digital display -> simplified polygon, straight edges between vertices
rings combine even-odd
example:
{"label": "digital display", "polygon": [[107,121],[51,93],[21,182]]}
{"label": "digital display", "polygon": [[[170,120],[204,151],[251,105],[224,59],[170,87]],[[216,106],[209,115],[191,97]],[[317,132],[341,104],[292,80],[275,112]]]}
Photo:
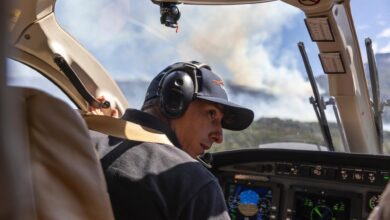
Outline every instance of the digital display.
{"label": "digital display", "polygon": [[296,212],[294,220],[348,220],[350,217],[351,203],[351,199],[332,195],[328,195],[319,193],[307,192],[295,192],[295,210]]}
{"label": "digital display", "polygon": [[267,187],[263,187],[250,185],[241,183],[228,184],[226,189],[227,193],[226,200],[229,214],[232,220],[265,220],[269,219],[271,204],[272,206],[272,189]]}
{"label": "digital display", "polygon": [[368,192],[366,198],[367,198],[366,201],[366,207],[368,212],[371,212],[379,203],[381,196],[381,192]]}

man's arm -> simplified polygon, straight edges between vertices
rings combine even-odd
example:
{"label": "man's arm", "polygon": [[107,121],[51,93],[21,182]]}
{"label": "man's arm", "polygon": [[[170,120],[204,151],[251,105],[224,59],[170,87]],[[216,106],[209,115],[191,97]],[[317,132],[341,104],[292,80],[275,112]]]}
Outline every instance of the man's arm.
{"label": "man's arm", "polygon": [[179,219],[186,220],[230,220],[221,188],[220,187],[216,180],[213,180],[200,189],[193,197],[189,199],[186,204],[180,215]]}

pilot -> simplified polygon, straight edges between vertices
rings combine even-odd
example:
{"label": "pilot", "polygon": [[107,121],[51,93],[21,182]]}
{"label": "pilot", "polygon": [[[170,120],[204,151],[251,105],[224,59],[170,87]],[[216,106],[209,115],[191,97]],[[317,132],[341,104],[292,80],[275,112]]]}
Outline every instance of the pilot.
{"label": "pilot", "polygon": [[165,69],[152,80],[147,90],[142,110],[127,109],[122,118],[160,132],[166,135],[170,144],[124,140],[113,137],[109,137],[109,145],[102,157],[102,161],[114,214],[116,219],[165,219],[169,220],[178,219],[194,220],[211,219],[230,219],[227,212],[223,194],[217,180],[196,158],[212,147],[213,143],[221,143],[223,139],[222,128],[233,130],[242,130],[246,128],[252,123],[254,115],[252,111],[229,101],[221,78],[211,70],[209,66],[196,62],[184,62],[173,64]]}

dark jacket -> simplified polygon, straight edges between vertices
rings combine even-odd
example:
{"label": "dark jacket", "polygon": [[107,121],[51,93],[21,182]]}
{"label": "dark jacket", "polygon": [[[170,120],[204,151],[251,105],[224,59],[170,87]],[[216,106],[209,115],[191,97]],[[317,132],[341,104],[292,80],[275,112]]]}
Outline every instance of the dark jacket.
{"label": "dark jacket", "polygon": [[116,219],[164,219],[168,220],[183,219],[189,220],[216,219],[229,219],[221,189],[215,177],[197,161],[180,149],[179,144],[174,134],[167,126],[151,115],[137,110],[127,110],[123,119],[164,132],[175,146],[155,143],[124,141],[111,137],[109,141],[109,146],[104,149],[100,149],[106,179],[114,213]]}

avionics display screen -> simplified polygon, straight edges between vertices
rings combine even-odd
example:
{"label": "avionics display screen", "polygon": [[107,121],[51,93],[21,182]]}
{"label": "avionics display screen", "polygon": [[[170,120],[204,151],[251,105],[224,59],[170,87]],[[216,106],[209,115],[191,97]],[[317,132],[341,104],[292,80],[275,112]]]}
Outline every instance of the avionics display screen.
{"label": "avionics display screen", "polygon": [[250,185],[246,184],[238,183],[234,183],[228,184],[226,189],[227,193],[226,200],[227,198],[227,205],[229,214],[232,220],[265,220],[269,219],[270,210],[272,203],[272,189],[270,188]]}
{"label": "avionics display screen", "polygon": [[348,198],[332,195],[323,195],[319,193],[305,192],[295,192],[295,210],[296,212],[294,220],[347,220],[350,218],[350,214],[351,200]]}

